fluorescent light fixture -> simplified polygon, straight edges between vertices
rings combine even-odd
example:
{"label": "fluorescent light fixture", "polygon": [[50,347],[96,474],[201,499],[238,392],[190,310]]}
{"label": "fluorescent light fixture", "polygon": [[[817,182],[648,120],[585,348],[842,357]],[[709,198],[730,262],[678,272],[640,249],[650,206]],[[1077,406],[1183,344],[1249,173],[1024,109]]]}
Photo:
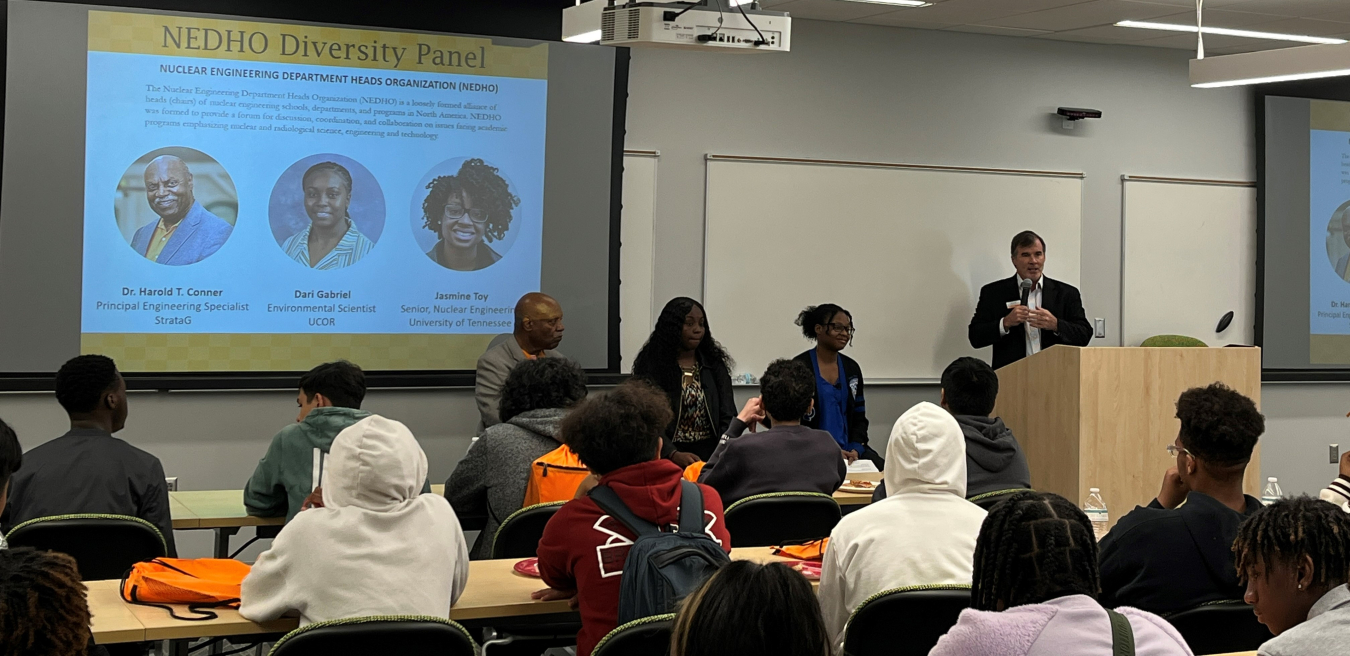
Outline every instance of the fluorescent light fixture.
{"label": "fluorescent light fixture", "polygon": [[911,7],[923,7],[931,5],[933,3],[923,0],[850,0],[848,1],[874,4],[878,4]]}
{"label": "fluorescent light fixture", "polygon": [[562,22],[562,37],[564,41],[578,43],[594,43],[601,41],[601,20],[603,9],[606,4],[606,0],[591,0],[584,2],[578,1],[575,6],[565,7],[563,11]]}
{"label": "fluorescent light fixture", "polygon": [[1350,43],[1312,45],[1197,59],[1190,61],[1190,80],[1193,87],[1212,88],[1346,76],[1350,76]]}
{"label": "fluorescent light fixture", "polygon": [[598,42],[601,38],[602,32],[598,29],[591,31],[582,33],[575,35],[564,37],[564,41],[576,43],[593,43]]}
{"label": "fluorescent light fixture", "polygon": [[1114,24],[1119,27],[1146,29],[1219,35],[1259,39],[1275,40],[1316,44],[1346,44],[1347,40],[1334,38],[1242,30],[1207,26],[1200,28],[1193,25],[1147,22],[1126,20]]}

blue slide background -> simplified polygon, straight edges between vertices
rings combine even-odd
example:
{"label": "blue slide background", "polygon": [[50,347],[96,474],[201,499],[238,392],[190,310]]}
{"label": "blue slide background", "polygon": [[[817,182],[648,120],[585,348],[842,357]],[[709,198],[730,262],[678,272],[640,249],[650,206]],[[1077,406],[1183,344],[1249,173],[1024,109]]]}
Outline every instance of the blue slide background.
{"label": "blue slide background", "polygon": [[1338,207],[1350,199],[1350,179],[1343,168],[1350,163],[1350,133],[1340,131],[1312,130],[1310,136],[1310,232],[1310,333],[1322,335],[1350,335],[1350,285],[1338,275],[1333,264],[1329,261],[1326,244],[1328,224]]}
{"label": "blue slide background", "polygon": [[[407,72],[387,73],[337,67],[222,61],[100,52],[88,53],[88,85],[82,331],[86,333],[499,333],[501,328],[473,328],[466,325],[411,326],[409,318],[434,319],[449,317],[403,312],[403,305],[431,306],[438,292],[486,295],[486,300],[455,303],[493,308],[511,307],[519,296],[540,286],[547,80]],[[145,126],[147,85],[188,87],[444,101],[496,105],[506,132],[397,128],[406,132],[439,132],[437,140]],[[238,190],[239,217],[231,237],[217,253],[191,266],[169,266],[150,262],[133,251],[118,229],[113,210],[118,183],[130,165],[147,152],[167,146],[186,146],[209,154],[225,168]],[[285,257],[269,227],[268,201],[279,175],[297,160],[318,153],[339,153],[360,162],[374,174],[383,191],[387,210],[384,232],[369,255],[351,267],[329,271],[308,270]],[[477,272],[447,270],[429,259],[416,241],[408,211],[426,192],[417,183],[437,164],[458,157],[480,157],[500,169],[520,198],[510,229],[517,232],[500,262]],[[160,72],[160,64],[203,66],[460,81],[498,85],[495,93],[349,85],[316,82],[181,75]],[[340,314],[334,325],[317,328],[309,324],[312,314],[267,312],[268,304],[375,304],[376,312]],[[247,311],[155,312],[143,308],[146,301],[247,304]],[[142,288],[220,289],[224,295],[212,298],[141,298],[123,291]],[[337,301],[296,298],[296,290],[350,290],[352,298]],[[156,325],[155,316],[192,314],[189,325]],[[138,303],[143,307],[134,311],[95,309],[99,302]]]}

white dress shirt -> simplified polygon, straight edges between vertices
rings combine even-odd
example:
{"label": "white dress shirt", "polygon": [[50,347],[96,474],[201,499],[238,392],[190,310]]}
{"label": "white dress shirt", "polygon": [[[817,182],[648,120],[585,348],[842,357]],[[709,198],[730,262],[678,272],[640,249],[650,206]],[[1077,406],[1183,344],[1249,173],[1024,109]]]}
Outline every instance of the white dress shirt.
{"label": "white dress shirt", "polygon": [[[1033,327],[1028,323],[1024,323],[1026,334],[1026,356],[1037,354],[1041,349],[1041,330]],[[1028,296],[1027,305],[1030,310],[1041,308],[1042,292],[1042,280],[1034,281],[1034,285]],[[1001,320],[998,325],[1001,336],[1005,336],[1010,332]],[[1019,275],[1016,276],[1019,293],[1024,279]]]}

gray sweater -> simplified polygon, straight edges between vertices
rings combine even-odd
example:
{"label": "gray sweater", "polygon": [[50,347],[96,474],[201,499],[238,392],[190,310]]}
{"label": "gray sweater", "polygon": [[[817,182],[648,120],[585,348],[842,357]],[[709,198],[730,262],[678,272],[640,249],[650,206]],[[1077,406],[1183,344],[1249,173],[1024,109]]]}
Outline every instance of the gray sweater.
{"label": "gray sweater", "polygon": [[1311,607],[1306,621],[1286,631],[1261,645],[1257,656],[1329,656],[1345,654],[1350,643],[1350,588],[1343,585],[1329,591]]}
{"label": "gray sweater", "polygon": [[533,461],[557,448],[560,444],[554,437],[559,424],[566,413],[566,409],[540,409],[526,412],[488,428],[458,465],[446,483],[444,495],[458,514],[488,514],[486,524],[474,544],[470,556],[474,560],[490,558],[493,540],[499,525],[513,512],[521,508]]}

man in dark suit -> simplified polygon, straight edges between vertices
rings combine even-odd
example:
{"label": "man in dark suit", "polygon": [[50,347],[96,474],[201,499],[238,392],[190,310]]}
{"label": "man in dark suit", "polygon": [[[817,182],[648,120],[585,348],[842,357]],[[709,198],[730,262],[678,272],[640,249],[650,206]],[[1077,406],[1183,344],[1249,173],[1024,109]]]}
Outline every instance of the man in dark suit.
{"label": "man in dark suit", "polygon": [[[1013,263],[1017,272],[1013,277],[987,284],[981,290],[976,310],[968,328],[970,344],[977,349],[993,345],[992,367],[999,368],[1057,344],[1086,346],[1093,337],[1093,330],[1085,315],[1079,291],[1071,285],[1043,277],[1046,244],[1035,232],[1025,231],[1013,237],[1011,251]],[[1026,304],[1022,303],[1022,281],[1032,282]]]}

